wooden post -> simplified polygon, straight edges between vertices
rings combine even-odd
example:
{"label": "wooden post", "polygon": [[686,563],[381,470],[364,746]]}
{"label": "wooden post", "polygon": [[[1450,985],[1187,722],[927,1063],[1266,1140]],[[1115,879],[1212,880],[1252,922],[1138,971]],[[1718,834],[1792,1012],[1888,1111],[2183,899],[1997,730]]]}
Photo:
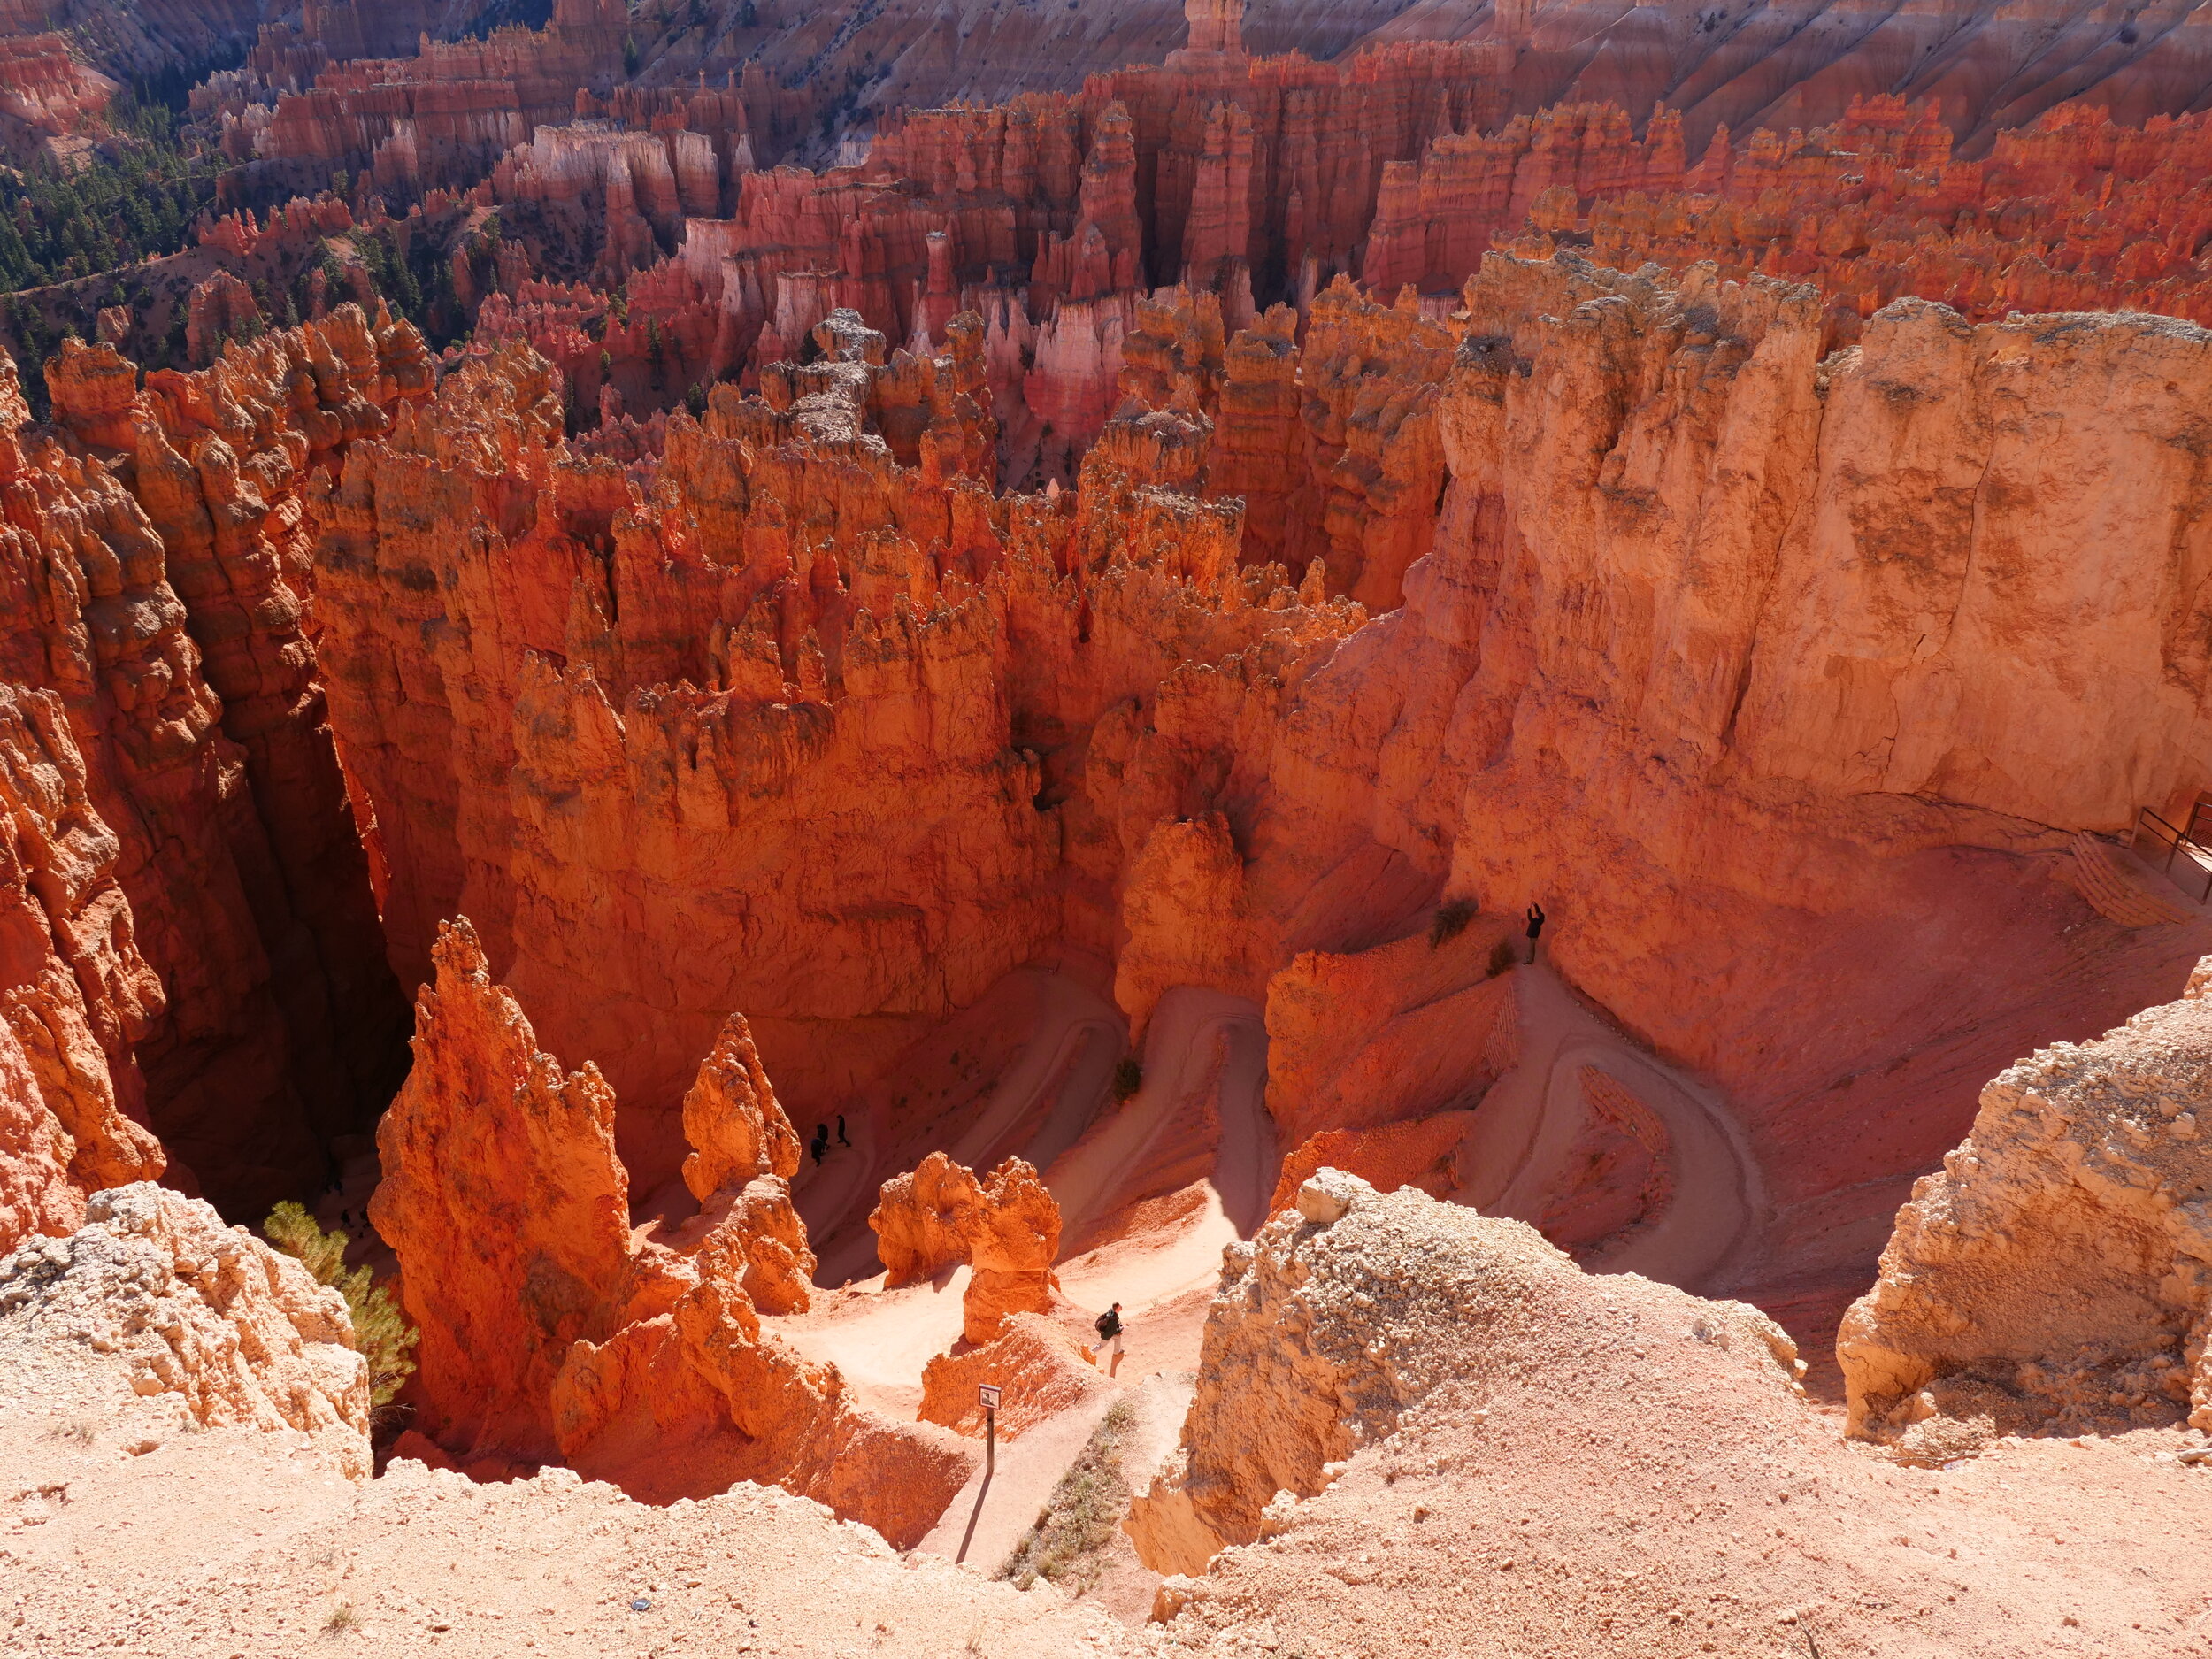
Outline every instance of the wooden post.
{"label": "wooden post", "polygon": [[955,1564],[964,1563],[982,1508],[995,1473],[995,1409],[1000,1399],[1001,1390],[999,1385],[980,1385],[979,1394],[986,1417],[986,1471]]}

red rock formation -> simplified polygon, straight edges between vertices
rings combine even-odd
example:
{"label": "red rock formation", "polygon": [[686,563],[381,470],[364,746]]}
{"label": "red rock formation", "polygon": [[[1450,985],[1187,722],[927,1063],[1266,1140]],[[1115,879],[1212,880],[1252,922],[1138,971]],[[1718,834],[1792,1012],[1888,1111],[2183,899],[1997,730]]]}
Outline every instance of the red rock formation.
{"label": "red rock formation", "polygon": [[1587,1111],[1584,1125],[1563,1160],[1569,1179],[1548,1200],[1534,1223],[1547,1239],[1586,1263],[1634,1228],[1663,1214],[1674,1194],[1673,1150],[1663,1122],[1629,1089],[1600,1068],[1586,1065],[1578,1068],[1578,1079]]}
{"label": "red rock formation", "polygon": [[941,1151],[932,1152],[916,1169],[885,1181],[867,1223],[877,1236],[877,1255],[887,1269],[886,1287],[895,1289],[923,1282],[967,1260],[969,1226],[981,1191],[973,1173]]}
{"label": "red rock formation", "polygon": [[780,1484],[874,1528],[896,1547],[910,1548],[929,1532],[969,1478],[975,1454],[945,1429],[893,1424],[853,1403],[835,1367],[806,1361],[773,1337],[763,1337],[750,1303],[736,1285],[736,1254],[718,1233],[697,1255],[697,1283],[683,1292],[666,1313],[628,1324],[603,1343],[580,1342],[560,1374],[553,1396],[562,1454],[586,1478],[609,1479],[647,1502],[705,1496],[744,1480]]}
{"label": "red rock formation", "polygon": [[414,1069],[378,1129],[383,1177],[370,1207],[373,1225],[399,1256],[404,1305],[419,1331],[423,1432],[465,1455],[489,1453],[541,1460],[553,1455],[551,1386],[575,1341],[615,1329],[633,1290],[627,1180],[613,1149],[614,1094],[588,1063],[572,1075],[537,1048],[530,1025],[510,995],[491,981],[474,930],[457,921],[439,939],[437,983],[418,995]]}
{"label": "red rock formation", "polygon": [[187,349],[188,360],[196,367],[212,364],[225,341],[249,338],[264,324],[257,304],[244,283],[229,271],[220,271],[193,288],[188,302]]}
{"label": "red rock formation", "polygon": [[970,1233],[967,1256],[972,1272],[964,1299],[964,1339],[971,1343],[986,1343],[999,1335],[1010,1314],[1045,1311],[1050,1307],[1055,1283],[1050,1269],[1059,1249],[1060,1209],[1033,1167],[1019,1158],[1008,1158],[985,1181]]}
{"label": "red rock formation", "polygon": [[[394,880],[384,912],[402,977],[414,977],[434,919],[466,903],[562,1052],[596,1056],[638,1109],[625,1155],[655,1185],[676,1170],[679,1078],[671,1045],[703,1050],[730,1005],[749,1005],[754,1034],[778,1075],[819,1101],[1028,956],[1053,923],[1037,879],[1048,857],[1032,765],[1011,749],[995,669],[998,625],[975,598],[949,609],[890,573],[920,551],[896,535],[950,539],[956,485],[898,472],[879,438],[850,439],[873,372],[855,363],[844,395],[807,390],[782,412],[718,396],[703,425],[672,428],[664,477],[681,507],[651,513],[614,469],[557,457],[558,407],[543,370],[511,355],[454,377],[441,419],[357,453],[331,501],[319,580],[333,698],[350,725],[344,745],[375,807]],[[726,863],[734,826],[755,870],[789,868],[862,779],[896,777],[910,810],[866,833],[879,874],[806,900],[795,892],[766,940],[736,910],[722,947],[684,923],[688,944],[642,936],[610,956],[606,929],[570,908],[588,889],[661,927],[678,925],[651,893],[697,856]],[[622,751],[720,754],[709,817],[635,773],[639,791],[590,786],[588,819],[564,807],[585,731]],[[893,534],[880,580],[858,565],[842,578],[826,545],[865,530]],[[468,570],[457,588],[418,587],[409,572],[460,559]],[[413,732],[428,717],[455,735],[427,766]],[[440,663],[419,662],[421,620],[445,614]],[[765,796],[748,779],[772,754],[790,781]],[[612,571],[611,605],[576,583],[594,570]],[[724,874],[733,893],[771,890],[733,865]],[[613,853],[627,869],[573,884]],[[456,451],[472,404],[489,417]],[[403,728],[395,675],[414,687]],[[448,524],[497,526],[459,542]],[[672,983],[669,960],[693,964]]]}
{"label": "red rock formation", "polygon": [[[257,745],[250,755],[220,727],[226,711],[204,676],[191,610],[170,580],[166,550],[153,521],[104,463],[11,440],[5,465],[15,482],[4,573],[11,630],[0,634],[0,660],[9,679],[58,693],[84,763],[88,801],[122,842],[115,873],[134,914],[136,943],[166,995],[139,1000],[145,1024],[134,1041],[150,1119],[178,1164],[208,1167],[207,1191],[220,1202],[250,1214],[323,1179],[328,1164],[319,1137],[358,1129],[389,1087],[390,1051],[380,1049],[376,986],[382,981],[366,890],[344,888],[349,863],[358,882],[361,860],[316,702],[297,693],[275,699],[307,748],[282,732],[254,732],[276,709],[241,706],[242,732]],[[58,411],[84,417],[93,440],[118,436],[113,396],[131,375],[107,348],[86,348],[55,362]],[[296,634],[287,658],[280,647],[296,615],[279,602],[228,611],[227,602],[203,608],[198,619],[229,649],[251,657],[263,628],[290,673],[306,659]],[[321,742],[320,806],[316,775],[260,774],[253,755],[308,755]],[[334,987],[360,992],[358,1034],[337,1041],[327,1016]],[[234,404],[233,414],[280,450],[280,403]],[[311,871],[327,885],[295,902],[285,886],[288,871]],[[272,848],[272,827],[302,834],[280,858]],[[266,577],[239,571],[243,592]],[[261,474],[273,486],[293,462]]]}
{"label": "red rock formation", "polygon": [[[1448,1122],[1456,1108],[1476,1101],[1517,1061],[1517,1020],[1510,980],[1495,976],[1488,962],[1498,930],[1471,926],[1454,938],[1433,945],[1419,933],[1357,953],[1303,952],[1276,973],[1267,986],[1264,1007],[1269,1041],[1267,1107],[1286,1148],[1315,1147],[1340,1133],[1346,1156],[1324,1159],[1380,1186],[1382,1179],[1353,1148],[1371,1148],[1373,1158],[1396,1160],[1394,1119],[1417,1120],[1403,1130],[1417,1147],[1431,1144],[1420,1125]],[[1395,1185],[1410,1180],[1394,1160],[1380,1165]],[[1291,1152],[1283,1179],[1307,1154]]]}
{"label": "red rock formation", "polygon": [[161,1005],[162,987],[136,949],[130,907],[114,877],[121,843],[89,803],[83,761],[57,695],[0,686],[0,1252],[35,1233],[65,1234],[82,1224],[88,1194],[159,1176],[165,1162],[158,1144],[143,1125],[143,1087],[130,1047]]}
{"label": "red rock formation", "polygon": [[693,1151],[683,1164],[683,1181],[718,1230],[733,1230],[743,1245],[741,1286],[756,1309],[772,1315],[806,1310],[815,1260],[789,1197],[788,1184],[799,1165],[799,1141],[776,1098],[742,1016],[733,1014],[682,1102],[683,1129]]}
{"label": "red rock formation", "polygon": [[1476,1117],[1472,1111],[1452,1110],[1366,1129],[1325,1131],[1313,1136],[1285,1157],[1269,1207],[1271,1215],[1293,1207],[1300,1187],[1325,1166],[1354,1174],[1383,1193],[1411,1186],[1437,1198],[1448,1197],[1464,1183],[1458,1162],[1459,1148]]}
{"label": "red rock formation", "polygon": [[984,1180],[937,1151],[913,1171],[884,1182],[878,1204],[868,1218],[891,1287],[920,1282],[951,1266],[965,1263],[972,1269],[964,1299],[964,1339],[972,1345],[993,1341],[1011,1313],[1048,1311],[1055,1284],[1049,1269],[1059,1250],[1059,1208],[1032,1167],[1018,1158],[1008,1158]]}
{"label": "red rock formation", "polygon": [[557,0],[545,29],[502,28],[486,39],[427,42],[417,57],[361,60],[322,72],[311,89],[281,96],[250,137],[250,188],[280,178],[295,184],[316,169],[341,166],[365,171],[384,190],[412,196],[434,185],[472,185],[508,150],[528,141],[536,127],[572,115],[578,87],[589,82],[606,88],[619,67],[627,18],[616,0]]}
{"label": "red rock formation", "polygon": [[[9,0],[0,10],[0,144],[13,161],[69,165],[87,147],[89,138],[107,133],[110,103],[121,88],[119,81],[85,61],[82,45],[58,29],[50,0]],[[128,19],[131,8],[117,8]]]}
{"label": "red rock formation", "polygon": [[[429,421],[357,448],[328,503],[318,578],[340,726],[396,856],[388,918],[404,972],[436,917],[466,903],[556,1051],[618,1075],[641,1182],[673,1174],[684,1056],[739,1005],[788,1102],[817,1114],[875,1082],[902,1047],[1053,938],[1112,956],[1123,1007],[1139,1021],[1166,987],[1200,984],[1258,1000],[1302,953],[1355,959],[1407,933],[1446,887],[1507,913],[1540,896],[1555,916],[1561,972],[1742,1110],[1789,1207],[1842,1187],[1866,1206],[1955,1130],[1962,1102],[1944,1043],[1885,1081],[1872,1031],[1935,1033],[1937,958],[1900,968],[1863,928],[1954,929],[2001,959],[2002,993],[1942,1030],[2016,1033],[2055,972],[2052,922],[2091,914],[2036,872],[2070,840],[2200,786],[2199,684],[2174,549],[2196,488],[2143,432],[2187,429],[2198,336],[2170,323],[1973,326],[1925,305],[1894,304],[1824,369],[1827,306],[1809,289],[1694,270],[1678,283],[1491,252],[1455,315],[1322,289],[1300,343],[1289,311],[1214,350],[1202,297],[1148,313],[1123,367],[1170,403],[1116,423],[1067,490],[1002,498],[919,441],[949,410],[962,458],[983,428],[958,406],[1021,372],[996,353],[1037,326],[1009,302],[985,319],[983,342],[898,366],[879,328],[816,311],[841,280],[877,293],[874,258],[783,288],[802,352],[759,370],[760,399],[717,388],[703,419],[672,419],[662,457],[591,465],[561,449],[555,382],[518,350],[459,369]],[[1340,1011],[1284,1009],[1283,1141],[1448,1110],[1494,1073],[1481,939],[1422,1002],[1348,988],[1377,1041],[1292,1049]],[[1663,129],[1628,169],[1617,122],[1554,119],[1528,211],[1556,222],[1562,193],[1682,169]],[[887,195],[882,247],[906,234],[918,196],[860,174],[748,186],[806,237]],[[1301,460],[1268,506],[1282,545],[1250,544],[1237,505],[1194,499],[1202,415],[1205,488],[1271,456]],[[1808,1026],[1811,996],[1774,963],[1826,940],[1873,1025]],[[1767,1289],[1828,1294],[1856,1245],[1834,1218],[1790,1239]],[[967,114],[930,126],[932,169],[988,158],[1008,178],[1018,122]],[[2033,380],[2048,427],[2017,434],[1999,415],[2008,374]],[[1842,1075],[1870,1136],[1847,1148],[1820,1092]],[[2088,477],[2151,479],[2123,497],[2055,460],[2057,433],[2090,453]],[[2178,949],[2145,929],[2109,995]],[[1963,519],[1940,504],[1985,475],[2011,491]],[[2143,426],[2114,430],[2086,414],[2115,396],[2147,399]],[[1644,1202],[1632,1132],[1601,1159]],[[2030,603],[1995,573],[2022,569],[2064,604]],[[1371,580],[1382,617],[1325,595]],[[2081,661],[2100,675],[2061,687],[2054,664]],[[1907,1111],[1924,1083],[1946,1107]]]}
{"label": "red rock formation", "polygon": [[1176,984],[1198,984],[1248,995],[1256,987],[1243,859],[1224,814],[1217,811],[1193,819],[1164,818],[1152,829],[1128,870],[1121,912],[1129,941],[1118,958],[1115,990],[1116,1001],[1130,1018],[1133,1035],[1141,1032],[1161,992]]}
{"label": "red rock formation", "polygon": [[717,1179],[700,1217],[660,1238],[633,1238],[627,1175],[614,1150],[615,1096],[589,1063],[571,1074],[542,1051],[514,997],[491,979],[475,931],[461,920],[441,930],[437,983],[419,995],[415,1069],[378,1132],[384,1176],[371,1205],[372,1220],[400,1260],[403,1299],[422,1333],[419,1429],[467,1463],[540,1462],[559,1455],[589,1478],[611,1479],[649,1502],[708,1495],[742,1479],[779,1481],[910,1546],[967,1479],[970,1454],[925,1430],[895,1428],[854,1404],[834,1367],[808,1363],[764,1330],[749,1286],[803,1309],[804,1241],[779,1174],[760,1172],[796,1150],[739,1020],[727,1028],[686,1102],[686,1118],[703,1141],[687,1171],[695,1183]]}

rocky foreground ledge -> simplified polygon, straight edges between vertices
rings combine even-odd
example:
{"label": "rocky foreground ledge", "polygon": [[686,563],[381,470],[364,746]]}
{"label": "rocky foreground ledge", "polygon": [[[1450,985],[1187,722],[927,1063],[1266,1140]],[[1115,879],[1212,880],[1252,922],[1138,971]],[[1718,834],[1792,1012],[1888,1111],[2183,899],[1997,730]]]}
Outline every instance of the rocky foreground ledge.
{"label": "rocky foreground ledge", "polygon": [[2174,1457],[2191,1435],[2170,1425],[2081,1440],[2002,1438],[1943,1469],[1903,1463],[1804,1397],[1789,1339],[1756,1311],[1628,1276],[1591,1277],[1524,1225],[1325,1170],[1225,1265],[1181,1449],[1130,1517],[1129,1532],[1164,1579],[1152,1626],[1131,1632],[1041,1582],[1026,1593],[887,1544],[811,1501],[745,1483],[708,1500],[647,1506],[562,1468],[492,1486],[403,1460],[363,1480],[343,1317],[248,1235],[212,1225],[203,1206],[142,1186],[96,1196],[86,1230],[20,1250],[0,1267],[0,1621],[12,1652],[659,1654],[697,1645],[732,1653],[1025,1655],[1134,1652],[1687,1654],[1826,1652],[2174,1654],[2205,1634],[2212,1478]]}

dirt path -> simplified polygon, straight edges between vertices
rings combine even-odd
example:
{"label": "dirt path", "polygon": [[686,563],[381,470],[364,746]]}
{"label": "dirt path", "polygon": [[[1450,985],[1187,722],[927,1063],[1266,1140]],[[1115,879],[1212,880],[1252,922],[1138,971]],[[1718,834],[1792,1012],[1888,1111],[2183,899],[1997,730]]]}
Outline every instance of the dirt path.
{"label": "dirt path", "polygon": [[1264,1221],[1275,1158],[1271,1124],[1265,1112],[1266,1036],[1261,1008],[1248,1000],[1197,987],[1178,987],[1163,995],[1146,1033],[1143,1085],[1099,1130],[1047,1170],[1047,1182],[1061,1206],[1065,1233],[1077,1236],[1086,1225],[1144,1194],[1133,1189],[1148,1164],[1173,1160],[1176,1140],[1199,1129],[1204,1095],[1218,1066],[1219,1145],[1207,1178],[1225,1218],[1244,1237]]}
{"label": "dirt path", "polygon": [[[1041,1169],[1080,1137],[1108,1098],[1113,1071],[1122,1051],[1124,1025],[1117,1010],[1070,975],[1038,970],[1039,1008],[1028,1039],[997,1082],[979,1118],[946,1149],[955,1159],[981,1172],[1010,1156],[1022,1156]],[[847,1118],[850,1148],[834,1147],[818,1169],[805,1156],[793,1187],[795,1202],[821,1256],[816,1282],[833,1286],[872,1270],[872,1238],[864,1225],[884,1180],[903,1171],[884,1166],[881,1141],[872,1113],[856,1111]],[[804,1141],[814,1132],[811,1122],[795,1125]]]}
{"label": "dirt path", "polygon": [[988,1578],[996,1573],[1046,1504],[1062,1475],[1084,1448],[1103,1416],[1122,1394],[1118,1391],[1100,1394],[1084,1405],[1062,1411],[1015,1440],[999,1444],[995,1471],[979,1516],[975,1502],[984,1478],[980,1468],[947,1508],[937,1526],[915,1547],[916,1550],[955,1560],[972,1515],[977,1526],[965,1563]]}
{"label": "dirt path", "polygon": [[[1181,987],[1164,995],[1146,1034],[1144,1085],[1050,1168],[1047,1180],[1063,1206],[1064,1236],[1144,1194],[1148,1179],[1196,1156],[1217,1114],[1219,1134],[1203,1177],[1203,1200],[1159,1228],[1139,1231],[1062,1263],[1063,1294],[1087,1310],[1121,1302],[1133,1330],[1118,1381],[1134,1388],[1194,1366],[1224,1247],[1263,1223],[1277,1165],[1272,1128],[1264,1109],[1266,1038],[1259,1008],[1248,1000]],[[890,1416],[910,1418],[919,1405],[922,1367],[959,1336],[964,1267],[933,1283],[887,1292],[875,1281],[821,1296],[810,1315],[771,1322],[773,1330],[812,1357],[834,1362],[862,1401]],[[1120,1033],[1074,995],[1059,1002],[983,1117],[953,1150],[959,1158],[1029,1124],[1056,1080],[1061,1091],[1034,1136],[1089,1126],[1065,1103],[1081,1101],[1094,1075],[1102,1092],[1120,1050]],[[1000,1446],[993,1487],[969,1560],[987,1572],[1002,1563],[1110,1402],[1111,1395]],[[972,1482],[921,1548],[949,1556],[956,1553],[975,1495]],[[1141,1486],[1151,1471],[1133,1471]]]}
{"label": "dirt path", "polygon": [[1561,1179],[1561,1165],[1587,1115],[1579,1073],[1586,1065],[1609,1072],[1659,1116],[1668,1131],[1676,1176],[1675,1197],[1661,1217],[1634,1229],[1616,1247],[1586,1264],[1597,1272],[1633,1272],[1692,1290],[1724,1276],[1733,1258],[1748,1242],[1761,1199],[1757,1170],[1740,1125],[1711,1093],[1626,1041],[1582,1006],[1547,967],[1515,969],[1522,1045],[1520,1064],[1489,1090],[1466,1145],[1467,1164],[1481,1172],[1454,1196],[1487,1213],[1532,1220]]}

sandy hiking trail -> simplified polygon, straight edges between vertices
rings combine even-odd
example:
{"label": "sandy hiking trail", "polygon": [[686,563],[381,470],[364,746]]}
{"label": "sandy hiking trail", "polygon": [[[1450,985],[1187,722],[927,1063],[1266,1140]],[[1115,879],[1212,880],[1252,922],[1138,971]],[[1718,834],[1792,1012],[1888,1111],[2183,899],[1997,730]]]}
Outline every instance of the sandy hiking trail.
{"label": "sandy hiking trail", "polygon": [[1676,1183],[1673,1200],[1657,1218],[1632,1228],[1617,1243],[1584,1263],[1592,1272],[1635,1273],[1693,1290],[1727,1278],[1735,1256],[1749,1242],[1761,1201],[1758,1172],[1740,1124],[1711,1093],[1627,1040],[1587,1010],[1548,968],[1540,964],[1513,969],[1521,1036],[1521,1061],[1486,1093],[1463,1148],[1463,1167],[1477,1171],[1452,1197],[1483,1212],[1533,1222],[1563,1177],[1562,1164],[1588,1115],[1579,1073],[1586,1065],[1605,1071],[1634,1094],[1666,1126]]}
{"label": "sandy hiking trail", "polygon": [[[1124,1025],[1114,1007],[1070,973],[1031,967],[1018,972],[1036,989],[1033,1023],[1018,1054],[995,1081],[979,1114],[943,1148],[955,1159],[981,1173],[1010,1156],[1021,1156],[1041,1169],[1079,1139],[1108,1101],[1112,1075],[1122,1051]],[[883,1182],[911,1167],[889,1143],[897,1139],[878,1118],[879,1102],[847,1114],[849,1148],[833,1145],[819,1167],[805,1156],[793,1187],[794,1200],[818,1255],[816,1283],[833,1286],[877,1273],[872,1235],[864,1225]],[[795,1124],[803,1141],[812,1137],[812,1121]]]}

